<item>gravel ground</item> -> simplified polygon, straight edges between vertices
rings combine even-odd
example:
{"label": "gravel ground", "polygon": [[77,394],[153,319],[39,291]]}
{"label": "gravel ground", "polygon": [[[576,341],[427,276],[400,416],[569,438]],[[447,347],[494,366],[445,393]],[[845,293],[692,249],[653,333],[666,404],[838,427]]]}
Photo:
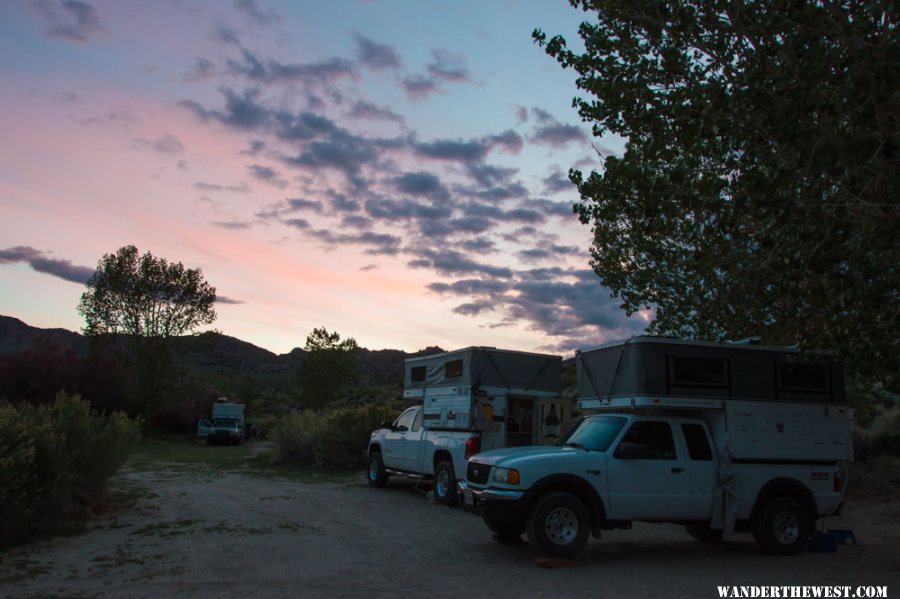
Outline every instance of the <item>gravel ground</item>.
{"label": "gravel ground", "polygon": [[361,473],[357,483],[317,484],[255,478],[241,475],[153,470],[123,474],[126,484],[146,491],[132,508],[98,519],[85,534],[35,543],[0,555],[0,597],[282,597],[394,597],[400,595],[439,597],[717,597],[716,585],[887,585],[889,598],[900,592],[900,504],[871,500],[849,504],[845,517],[828,521],[830,528],[854,528],[861,545],[839,547],[837,553],[809,553],[783,558],[761,554],[747,534],[717,546],[694,542],[678,525],[636,524],[633,530],[607,532],[602,540],[591,540],[576,561],[546,561],[528,544],[509,546],[494,543],[482,521],[474,515],[431,503],[425,493],[407,482],[391,481],[386,489],[369,489]]}

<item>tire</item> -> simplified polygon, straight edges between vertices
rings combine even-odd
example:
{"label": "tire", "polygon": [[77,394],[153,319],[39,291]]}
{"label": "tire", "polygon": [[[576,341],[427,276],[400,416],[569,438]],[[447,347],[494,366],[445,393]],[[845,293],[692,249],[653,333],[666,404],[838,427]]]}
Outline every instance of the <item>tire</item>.
{"label": "tire", "polygon": [[387,481],[388,476],[385,470],[382,458],[380,451],[374,451],[370,454],[367,472],[367,481],[370,486],[376,488],[384,487]]}
{"label": "tire", "polygon": [[542,496],[533,507],[527,521],[527,531],[529,540],[545,554],[554,557],[568,557],[578,552],[587,541],[590,531],[590,515],[583,503],[576,496],[563,492],[555,492]]}
{"label": "tire", "polygon": [[775,555],[794,555],[804,550],[808,544],[811,531],[810,516],[797,500],[784,497],[778,497],[768,501],[753,521],[753,534],[757,543],[765,552]]}
{"label": "tire", "polygon": [[453,466],[451,461],[442,461],[437,464],[434,476],[434,495],[435,499],[438,503],[451,506],[456,504],[456,480]]}
{"label": "tire", "polygon": [[685,528],[688,534],[696,540],[705,543],[717,543],[722,542],[723,530],[713,529],[706,523],[685,524]]}
{"label": "tire", "polygon": [[523,542],[521,536],[525,531],[525,527],[522,523],[509,521],[500,521],[489,519],[486,515],[483,519],[488,528],[494,533],[493,537],[498,543],[505,544],[519,544]]}

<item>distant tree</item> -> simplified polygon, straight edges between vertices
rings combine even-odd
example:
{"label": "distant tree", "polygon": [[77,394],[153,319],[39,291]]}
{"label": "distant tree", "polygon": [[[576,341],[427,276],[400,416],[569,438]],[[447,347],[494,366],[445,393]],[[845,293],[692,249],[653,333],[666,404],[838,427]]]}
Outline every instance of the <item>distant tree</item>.
{"label": "distant tree", "polygon": [[173,371],[171,339],[194,331],[197,327],[212,323],[216,317],[214,307],[216,290],[205,281],[201,269],[186,269],[181,262],[171,263],[148,252],[140,256],[136,247],[128,245],[111,254],[104,255],[87,285],[87,291],[82,295],[78,310],[87,322],[82,332],[96,342],[118,334],[126,335],[131,348],[134,389],[132,410],[150,417],[159,412],[162,392]]}
{"label": "distant tree", "polygon": [[573,100],[583,121],[592,123],[594,135],[616,134],[626,141],[623,156],[601,153],[602,168],[587,175],[574,169],[568,174],[582,197],[576,208],[582,222],[593,227],[592,267],[629,313],[644,308],[656,309],[649,331],[656,334],[719,339],[761,335],[769,342],[838,350],[845,359],[851,384],[860,389],[900,391],[900,54],[900,4],[878,0],[770,3],[724,0],[709,2],[570,0],[590,16],[579,28],[585,52],[568,49],[565,39],[534,31],[534,39],[563,66],[577,72],[576,86],[586,94]]}
{"label": "distant tree", "polygon": [[358,366],[357,355],[358,345],[352,337],[342,341],[338,332],[330,333],[324,328],[317,328],[307,337],[304,349],[307,353],[300,368],[298,380],[298,404],[304,408],[319,409],[333,402],[339,398],[341,392],[349,386],[356,377]]}

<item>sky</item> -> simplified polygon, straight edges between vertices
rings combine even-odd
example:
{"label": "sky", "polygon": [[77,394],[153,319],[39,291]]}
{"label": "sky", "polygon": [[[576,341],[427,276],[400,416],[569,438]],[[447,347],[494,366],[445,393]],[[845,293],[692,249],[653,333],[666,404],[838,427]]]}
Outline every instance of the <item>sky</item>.
{"label": "sky", "polygon": [[281,354],[302,346],[313,328],[324,327],[371,349],[484,346],[564,354],[642,332],[649,314],[627,316],[590,268],[590,231],[571,210],[579,195],[566,176],[569,168],[600,169],[603,157],[621,153],[621,140],[594,137],[570,103],[577,92],[574,72],[563,70],[530,39],[534,28],[561,34],[577,49],[577,24],[590,17],[561,0],[422,1],[378,0],[283,1],[251,0],[13,0],[0,3],[0,311],[38,327],[79,330],[84,324],[75,307],[101,257],[125,245],[201,270],[218,295],[216,329]]}

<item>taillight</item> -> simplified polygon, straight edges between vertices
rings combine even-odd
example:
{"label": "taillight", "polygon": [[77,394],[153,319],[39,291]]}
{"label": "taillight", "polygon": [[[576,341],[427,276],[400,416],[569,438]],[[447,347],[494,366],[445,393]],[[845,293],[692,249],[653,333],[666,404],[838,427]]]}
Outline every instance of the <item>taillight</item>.
{"label": "taillight", "polygon": [[466,443],[465,452],[465,458],[467,459],[472,456],[480,452],[480,437],[476,436],[467,439]]}

